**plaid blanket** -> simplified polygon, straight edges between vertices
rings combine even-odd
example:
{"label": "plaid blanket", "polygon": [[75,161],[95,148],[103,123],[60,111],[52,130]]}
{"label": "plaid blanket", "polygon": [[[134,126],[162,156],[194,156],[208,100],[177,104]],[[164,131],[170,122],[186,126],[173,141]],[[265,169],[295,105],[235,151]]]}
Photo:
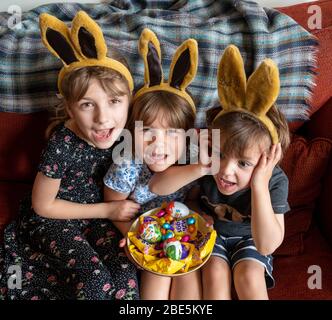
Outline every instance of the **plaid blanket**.
{"label": "plaid blanket", "polygon": [[261,61],[266,57],[272,58],[279,65],[281,81],[281,92],[277,102],[289,121],[305,119],[313,82],[317,43],[316,39],[289,17],[273,9],[263,8],[254,2],[234,0],[202,0],[178,1],[172,0],[156,1],[117,0],[110,3],[94,4],[62,3],[43,5],[22,14],[21,23],[9,23],[13,17],[7,13],[0,13],[0,111],[29,113],[39,111],[52,106],[58,102],[56,95],[57,90],[56,81],[58,72],[62,65],[42,44],[39,31],[38,18],[42,12],[50,13],[69,24],[78,10],[84,10],[99,23],[103,30],[108,45],[116,47],[125,57],[129,63],[137,89],[143,82],[143,63],[137,51],[137,40],[144,27],[149,27],[157,34],[161,42],[162,62],[166,79],[173,54],[180,43],[189,37],[196,38],[199,46],[199,62],[197,76],[189,88],[195,99],[198,107],[197,127],[205,126],[205,110],[218,104],[216,76],[219,59],[226,46],[232,43],[239,47],[245,62],[247,76],[251,74]]}

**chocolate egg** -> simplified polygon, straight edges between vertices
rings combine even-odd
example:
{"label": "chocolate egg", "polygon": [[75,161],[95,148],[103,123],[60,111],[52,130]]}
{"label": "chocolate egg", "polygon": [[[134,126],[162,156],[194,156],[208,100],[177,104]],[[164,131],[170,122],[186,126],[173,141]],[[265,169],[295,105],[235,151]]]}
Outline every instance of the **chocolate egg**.
{"label": "chocolate egg", "polygon": [[141,237],[141,238],[150,243],[155,243],[161,240],[162,238],[162,234],[159,225],[156,221],[147,221],[140,225],[139,229],[139,233]]}
{"label": "chocolate egg", "polygon": [[184,235],[181,239],[182,242],[189,242],[190,238],[190,236],[188,235]]}
{"label": "chocolate egg", "polygon": [[171,201],[166,208],[166,212],[172,216],[174,218],[182,218],[187,216],[188,214],[189,216],[189,210],[187,206],[180,202],[175,201]]}
{"label": "chocolate egg", "polygon": [[160,218],[161,217],[165,215],[166,214],[165,210],[161,210],[155,215]]}
{"label": "chocolate egg", "polygon": [[169,230],[169,232],[168,230],[166,234],[165,235],[165,239],[169,239],[174,237],[174,233],[173,232]]}
{"label": "chocolate egg", "polygon": [[164,244],[164,252],[166,256],[174,260],[180,260],[182,255],[182,246],[180,242],[176,240],[175,241],[169,242]]}
{"label": "chocolate egg", "polygon": [[189,249],[187,249],[187,247],[185,245],[181,244],[182,248],[181,260],[186,258],[187,257],[189,253]]}
{"label": "chocolate egg", "polygon": [[187,224],[190,225],[194,224],[196,221],[197,220],[193,217],[189,217],[188,219],[187,217]]}
{"label": "chocolate egg", "polygon": [[195,226],[193,225],[189,225],[188,227],[188,231],[191,233],[193,233],[195,230]]}
{"label": "chocolate egg", "polygon": [[167,229],[167,230],[171,228],[171,225],[168,223],[164,223],[162,226],[162,228]]}

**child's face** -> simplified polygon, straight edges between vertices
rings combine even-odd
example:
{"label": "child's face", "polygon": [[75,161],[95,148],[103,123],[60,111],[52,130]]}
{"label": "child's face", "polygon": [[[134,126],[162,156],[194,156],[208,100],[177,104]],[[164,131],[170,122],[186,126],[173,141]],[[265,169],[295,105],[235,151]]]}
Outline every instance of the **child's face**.
{"label": "child's face", "polygon": [[71,118],[69,121],[71,129],[80,137],[95,147],[101,149],[105,149],[110,148],[119,136],[126,123],[128,113],[129,99],[126,95],[122,96],[109,96],[104,90],[96,78],[90,81],[89,87],[83,98],[79,101],[73,104],[68,107],[68,112]]}
{"label": "child's face", "polygon": [[213,157],[220,157],[220,168],[218,173],[214,175],[214,179],[220,192],[225,195],[229,195],[233,194],[238,191],[242,190],[249,187],[251,178],[254,170],[259,161],[263,151],[264,151],[264,147],[259,144],[255,144],[246,150],[242,158],[238,158],[233,156],[226,156],[222,154],[224,140],[221,136],[221,145],[220,152],[213,151]]}
{"label": "child's face", "polygon": [[150,126],[143,126],[142,132],[136,132],[138,133],[135,146],[136,154],[147,164],[151,171],[156,172],[162,172],[179,160],[185,149],[185,135],[184,130],[171,128],[161,119],[157,118]]}

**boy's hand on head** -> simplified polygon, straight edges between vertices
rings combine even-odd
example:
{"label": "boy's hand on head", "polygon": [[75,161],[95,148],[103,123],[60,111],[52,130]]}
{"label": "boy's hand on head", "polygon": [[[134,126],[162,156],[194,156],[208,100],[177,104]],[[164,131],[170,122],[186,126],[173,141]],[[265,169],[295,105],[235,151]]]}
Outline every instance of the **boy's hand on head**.
{"label": "boy's hand on head", "polygon": [[281,144],[272,145],[272,146],[269,152],[263,152],[258,163],[255,168],[252,175],[251,182],[251,188],[259,186],[268,186],[269,181],[272,175],[273,170],[276,165],[280,161],[282,154]]}
{"label": "boy's hand on head", "polygon": [[109,205],[109,210],[107,216],[108,219],[116,221],[122,221],[127,222],[132,220],[138,212],[139,208],[140,210],[140,205],[135,202],[131,200],[120,200],[116,201],[112,201],[107,203],[108,207]]}

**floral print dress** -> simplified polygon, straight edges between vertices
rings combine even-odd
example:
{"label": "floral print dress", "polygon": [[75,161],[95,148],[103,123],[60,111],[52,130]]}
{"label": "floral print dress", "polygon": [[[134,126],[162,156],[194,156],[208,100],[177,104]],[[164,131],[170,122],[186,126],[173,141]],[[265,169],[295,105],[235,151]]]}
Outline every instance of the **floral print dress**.
{"label": "floral print dress", "polygon": [[[105,219],[67,220],[43,218],[35,213],[31,207],[31,195],[21,202],[20,210],[18,219],[7,226],[4,235],[4,244],[0,249],[0,299],[28,299],[33,300],[50,299],[139,299],[136,268],[130,263],[123,250],[118,245],[121,235],[109,220]],[[42,154],[39,171],[48,177],[61,180],[60,186],[57,198],[84,204],[103,202],[103,177],[111,161],[112,148],[103,150],[94,148],[78,137],[62,124],[57,127]],[[18,267],[20,272],[11,272],[13,266]]]}

